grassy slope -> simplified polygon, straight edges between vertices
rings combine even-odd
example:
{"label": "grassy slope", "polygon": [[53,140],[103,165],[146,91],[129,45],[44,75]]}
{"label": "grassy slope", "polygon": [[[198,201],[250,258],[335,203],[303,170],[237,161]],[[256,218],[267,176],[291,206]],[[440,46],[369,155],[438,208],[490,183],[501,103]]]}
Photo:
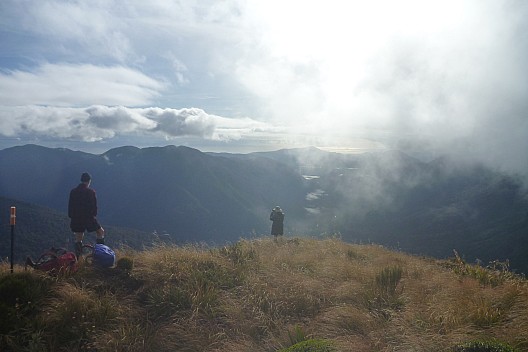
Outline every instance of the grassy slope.
{"label": "grassy slope", "polygon": [[484,270],[459,261],[445,262],[411,256],[376,246],[347,244],[338,240],[285,239],[278,244],[269,239],[240,242],[225,248],[175,247],[162,245],[144,252],[118,250],[118,257],[133,259],[134,265],[131,272],[117,268],[103,271],[84,266],[75,275],[53,278],[33,272],[25,273],[19,268],[14,275],[9,274],[7,264],[2,265],[0,275],[0,295],[3,286],[18,287],[9,281],[14,277],[35,287],[29,292],[21,292],[13,303],[6,297],[0,298],[3,320],[0,350],[32,350],[163,351],[276,351],[310,338],[327,341],[338,351],[450,351],[455,345],[479,339],[497,339],[516,347],[520,351],[528,351],[528,286],[526,280],[512,277],[508,272]]}

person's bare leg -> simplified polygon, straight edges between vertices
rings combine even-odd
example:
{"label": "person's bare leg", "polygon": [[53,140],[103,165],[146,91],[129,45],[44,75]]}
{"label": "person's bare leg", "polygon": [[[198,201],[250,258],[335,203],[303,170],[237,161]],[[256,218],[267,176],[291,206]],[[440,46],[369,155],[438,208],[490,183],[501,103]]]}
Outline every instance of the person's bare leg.
{"label": "person's bare leg", "polygon": [[105,236],[105,232],[103,228],[102,227],[97,230],[96,229],[96,234],[97,238],[96,243],[100,244],[104,244],[105,242],[104,240]]}
{"label": "person's bare leg", "polygon": [[75,253],[78,259],[81,256],[82,252],[82,245],[84,234],[84,232],[75,232]]}

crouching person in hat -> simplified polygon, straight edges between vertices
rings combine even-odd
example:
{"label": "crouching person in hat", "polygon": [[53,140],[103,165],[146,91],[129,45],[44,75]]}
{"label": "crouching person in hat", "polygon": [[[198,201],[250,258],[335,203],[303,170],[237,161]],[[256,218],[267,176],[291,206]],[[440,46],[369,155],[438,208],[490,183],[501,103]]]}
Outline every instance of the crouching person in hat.
{"label": "crouching person in hat", "polygon": [[71,190],[69,197],[68,210],[68,215],[71,220],[70,227],[75,236],[75,253],[79,259],[82,251],[82,243],[85,232],[96,232],[97,239],[97,243],[104,244],[105,231],[96,219],[97,213],[97,204],[96,191],[90,188],[91,176],[87,173],[83,173],[81,176],[81,182],[78,186]]}
{"label": "crouching person in hat", "polygon": [[272,221],[271,236],[272,234],[275,238],[276,241],[278,236],[282,236],[284,231],[283,228],[284,219],[285,215],[281,208],[277,205],[272,211],[270,215],[270,220]]}

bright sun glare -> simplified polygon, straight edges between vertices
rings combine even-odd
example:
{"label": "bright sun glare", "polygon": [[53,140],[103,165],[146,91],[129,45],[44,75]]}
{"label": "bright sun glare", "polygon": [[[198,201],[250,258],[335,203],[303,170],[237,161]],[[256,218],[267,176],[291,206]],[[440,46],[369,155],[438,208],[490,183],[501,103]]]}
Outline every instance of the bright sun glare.
{"label": "bright sun glare", "polygon": [[467,11],[459,1],[429,1],[411,0],[399,1],[375,0],[346,2],[338,1],[270,1],[253,3],[251,10],[262,30],[263,43],[272,57],[297,65],[312,65],[317,68],[321,78],[322,90],[328,103],[334,106],[343,102],[351,90],[361,84],[370,62],[383,52],[394,40],[419,40],[456,30],[461,18]]}
{"label": "bright sun glare", "polygon": [[[330,132],[337,127],[355,129],[385,126],[392,117],[393,107],[383,99],[394,99],[385,95],[377,95],[375,87],[368,86],[373,80],[373,76],[390,77],[392,72],[378,72],[379,68],[392,67],[387,54],[398,48],[431,47],[435,49],[448,47],[467,23],[473,9],[467,9],[470,5],[451,0],[437,1],[406,0],[400,1],[381,0],[365,1],[332,1],[278,1],[252,2],[249,9],[255,19],[255,26],[261,30],[262,45],[269,55],[263,65],[272,65],[277,70],[286,67],[294,74],[267,76],[265,69],[253,80],[253,84],[261,95],[274,102],[274,111],[282,111],[284,117],[298,116],[307,132],[311,129],[323,133],[326,127]],[[311,73],[312,81],[301,81],[295,74],[295,70]],[[296,109],[281,109],[286,99]],[[400,55],[405,59],[406,52]]]}

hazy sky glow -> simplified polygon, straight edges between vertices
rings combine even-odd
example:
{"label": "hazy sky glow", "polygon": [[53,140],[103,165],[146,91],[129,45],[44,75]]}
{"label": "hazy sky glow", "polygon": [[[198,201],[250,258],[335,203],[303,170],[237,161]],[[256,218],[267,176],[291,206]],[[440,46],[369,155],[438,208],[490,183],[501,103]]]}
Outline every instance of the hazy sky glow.
{"label": "hazy sky glow", "polygon": [[361,148],[397,147],[416,150],[460,153],[512,169],[528,166],[528,2],[521,0],[471,0],[275,1],[241,0],[163,1],[100,1],[2,0],[0,6],[0,147],[30,143],[103,151],[118,145],[149,145],[184,144],[204,150],[250,151],[309,145],[340,148]]}

